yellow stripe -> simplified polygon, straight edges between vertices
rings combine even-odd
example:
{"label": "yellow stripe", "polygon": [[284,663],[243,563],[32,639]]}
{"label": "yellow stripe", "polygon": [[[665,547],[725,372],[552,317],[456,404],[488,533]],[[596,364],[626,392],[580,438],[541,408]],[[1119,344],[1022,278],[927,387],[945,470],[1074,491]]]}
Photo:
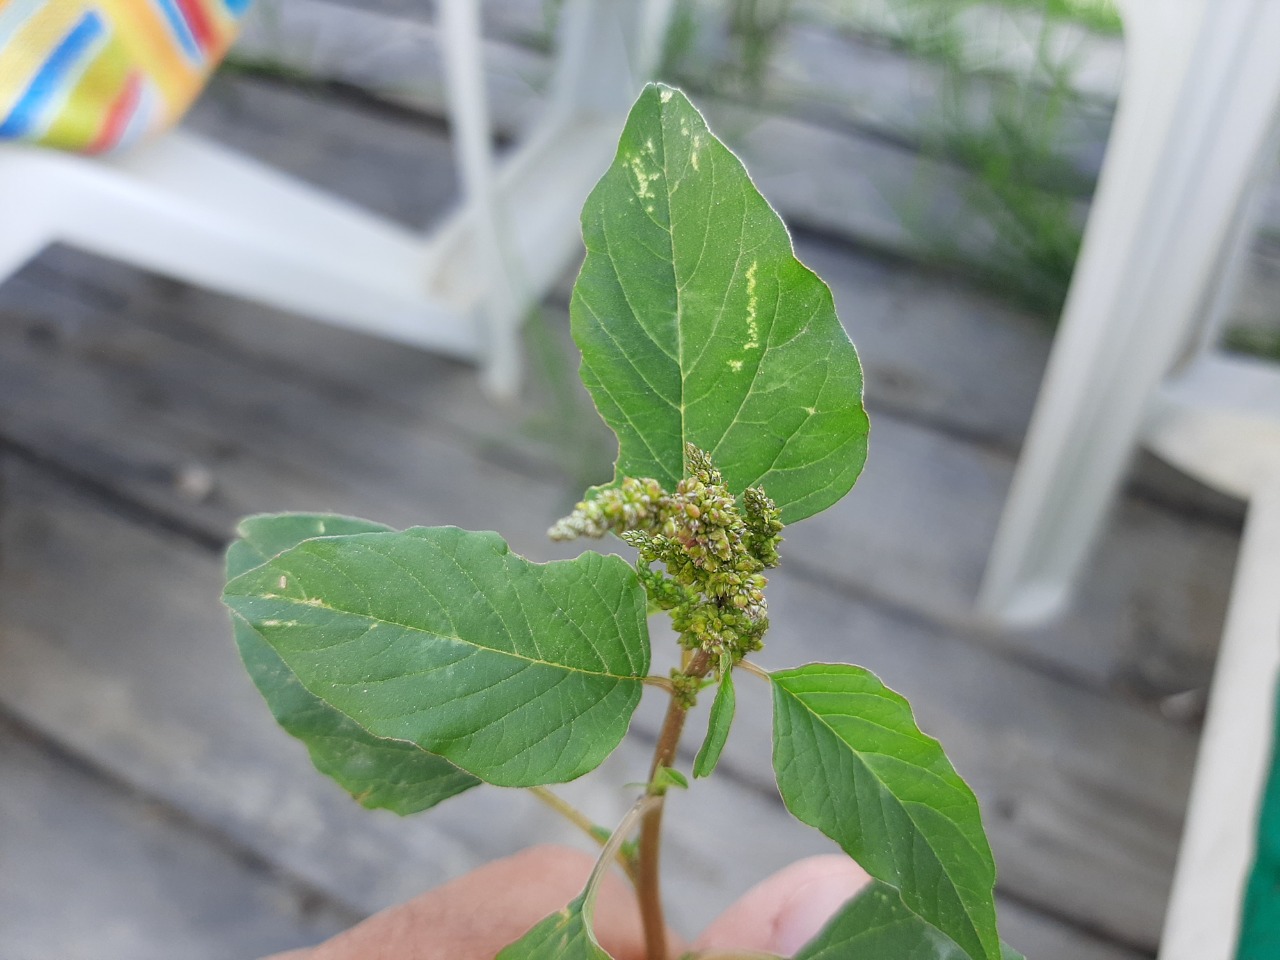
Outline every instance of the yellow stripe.
{"label": "yellow stripe", "polygon": [[71,2],[53,2],[39,9],[22,26],[0,53],[0,120],[9,114],[40,68],[61,41],[84,13],[82,4]]}
{"label": "yellow stripe", "polygon": [[131,65],[131,60],[122,45],[113,39],[98,54],[71,91],[55,119],[41,139],[43,144],[69,150],[82,150],[91,145],[96,139],[116,98],[122,90]]}
{"label": "yellow stripe", "polygon": [[204,75],[186,60],[158,9],[143,0],[98,0],[99,5],[107,15],[115,34],[136,64],[151,80],[163,101],[166,119],[177,119],[204,83]]}

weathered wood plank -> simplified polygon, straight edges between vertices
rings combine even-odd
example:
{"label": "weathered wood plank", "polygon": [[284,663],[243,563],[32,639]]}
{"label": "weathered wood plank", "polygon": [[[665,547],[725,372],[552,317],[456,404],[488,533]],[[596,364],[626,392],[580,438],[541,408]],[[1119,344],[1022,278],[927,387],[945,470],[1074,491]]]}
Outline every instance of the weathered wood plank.
{"label": "weathered wood plank", "polygon": [[15,960],[66,960],[83,957],[98,960],[166,960],[176,955],[197,960],[258,956],[310,944],[336,933],[359,917],[279,874],[264,860],[229,847],[200,826],[52,751],[6,720],[0,719],[0,900],[0,955]]}
{"label": "weathered wood plank", "polygon": [[[10,463],[5,473],[8,508],[0,532],[0,547],[11,560],[0,588],[0,608],[6,610],[0,697],[9,710],[132,781],[278,862],[321,889],[362,909],[372,909],[540,838],[566,838],[562,828],[515,791],[487,790],[408,822],[362,811],[310,770],[300,746],[278,732],[237,664],[217,602],[218,560],[180,540],[136,527],[36,470]],[[916,700],[924,725],[940,734],[985,802],[1004,882],[1022,904],[1043,902],[1059,916],[1074,916],[1142,943],[1159,916],[1191,743],[1188,736],[1139,711],[972,652],[930,632],[849,604],[837,595],[781,579],[775,586],[778,661],[836,656],[865,659]],[[688,931],[766,873],[798,856],[827,849],[825,841],[784,817],[769,785],[765,691],[745,683],[739,725],[724,762],[730,774],[678,797],[673,808],[670,868],[675,919]],[[619,815],[627,797],[616,785],[643,778],[643,742],[623,750],[600,776],[565,790],[605,823]],[[733,843],[704,827],[730,808],[741,811],[733,833],[753,837],[751,846]],[[659,703],[649,701],[637,721],[642,741],[656,732]],[[1088,940],[1081,932],[1056,931],[1061,943]],[[1041,916],[1031,927],[1057,928]]]}

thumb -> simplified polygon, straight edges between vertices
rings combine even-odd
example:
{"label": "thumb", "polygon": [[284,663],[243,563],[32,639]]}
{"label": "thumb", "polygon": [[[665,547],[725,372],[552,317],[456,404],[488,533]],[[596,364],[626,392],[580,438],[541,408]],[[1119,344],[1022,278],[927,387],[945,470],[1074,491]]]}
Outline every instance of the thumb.
{"label": "thumb", "polygon": [[774,874],[747,892],[710,925],[693,946],[698,951],[764,951],[790,956],[816,935],[836,911],[866,885],[870,878],[855,862],[841,855],[825,855],[801,860]]}

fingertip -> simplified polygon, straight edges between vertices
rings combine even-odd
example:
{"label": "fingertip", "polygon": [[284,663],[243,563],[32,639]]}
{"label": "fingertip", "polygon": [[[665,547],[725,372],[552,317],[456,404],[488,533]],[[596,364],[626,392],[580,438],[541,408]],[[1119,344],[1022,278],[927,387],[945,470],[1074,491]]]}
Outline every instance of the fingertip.
{"label": "fingertip", "polygon": [[707,929],[694,945],[696,949],[769,951],[789,956],[814,937],[841,906],[864,888],[870,878],[855,862],[842,855],[824,855],[799,861],[774,874],[747,892]]}

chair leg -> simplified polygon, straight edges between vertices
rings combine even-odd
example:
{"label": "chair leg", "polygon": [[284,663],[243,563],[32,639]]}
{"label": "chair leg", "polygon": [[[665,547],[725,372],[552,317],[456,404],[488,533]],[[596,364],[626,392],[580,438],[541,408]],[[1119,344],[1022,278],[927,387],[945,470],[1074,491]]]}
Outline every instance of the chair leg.
{"label": "chair leg", "polygon": [[1272,752],[1273,711],[1280,666],[1280,534],[1280,472],[1260,486],[1251,501],[1233,586],[1227,623],[1215,673],[1159,955],[1160,960],[1231,960],[1239,936],[1241,903],[1254,852],[1259,803]]}
{"label": "chair leg", "polygon": [[511,401],[518,392],[520,377],[518,338],[522,315],[530,301],[524,266],[510,243],[504,242],[503,215],[497,204],[491,130],[484,79],[478,0],[442,0],[438,8],[442,35],[452,131],[465,200],[475,227],[475,267],[483,274],[483,310],[485,333],[482,360],[482,381],[492,396]]}
{"label": "chair leg", "polygon": [[1179,0],[1169,3],[1126,1],[1127,72],[1109,149],[1062,322],[979,597],[979,609],[1002,622],[1030,624],[1053,616],[1063,607],[1137,441],[1148,400],[1186,343],[1214,287],[1215,271],[1267,138],[1280,97],[1280,5],[1263,0]]}

